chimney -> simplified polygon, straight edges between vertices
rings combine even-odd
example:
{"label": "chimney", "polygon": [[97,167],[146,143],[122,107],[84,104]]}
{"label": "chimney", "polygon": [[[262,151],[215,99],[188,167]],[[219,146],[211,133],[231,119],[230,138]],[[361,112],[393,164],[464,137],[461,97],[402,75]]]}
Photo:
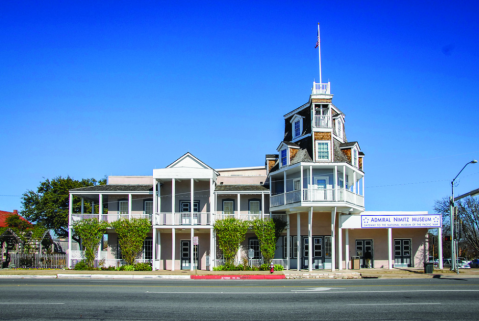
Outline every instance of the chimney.
{"label": "chimney", "polygon": [[13,210],[13,214],[18,215],[18,210]]}

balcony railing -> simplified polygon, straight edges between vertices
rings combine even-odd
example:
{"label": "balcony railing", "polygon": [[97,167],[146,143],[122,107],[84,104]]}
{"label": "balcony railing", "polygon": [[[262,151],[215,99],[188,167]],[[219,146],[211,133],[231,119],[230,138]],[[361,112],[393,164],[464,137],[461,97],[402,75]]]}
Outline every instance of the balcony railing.
{"label": "balcony railing", "polygon": [[208,225],[212,225],[212,219],[213,215],[212,213],[202,212],[193,213],[189,212],[177,212],[173,213],[169,212],[170,213],[156,213],[154,216],[154,225],[204,225],[202,226]]}
{"label": "balcony railing", "polygon": [[126,214],[85,214],[73,213],[72,216],[72,223],[85,219],[91,219],[93,218],[98,219],[105,222],[109,222],[109,223],[117,221],[121,219],[140,218],[146,218],[150,220],[151,222],[152,216],[151,214],[138,213]]}
{"label": "balcony railing", "polygon": [[[346,202],[364,207],[364,197],[343,188],[309,188],[300,190],[288,192],[285,194],[279,194],[272,196],[270,206],[275,207],[285,205],[284,199],[286,195],[286,204],[290,204],[304,202]],[[301,197],[301,192],[302,194],[302,200]]]}
{"label": "balcony railing", "polygon": [[319,83],[313,82],[312,94],[330,94],[330,82],[326,83]]}
{"label": "balcony railing", "polygon": [[324,116],[318,115],[314,115],[314,119],[313,126],[316,128],[331,128],[331,120],[329,116],[327,115],[322,115]]}

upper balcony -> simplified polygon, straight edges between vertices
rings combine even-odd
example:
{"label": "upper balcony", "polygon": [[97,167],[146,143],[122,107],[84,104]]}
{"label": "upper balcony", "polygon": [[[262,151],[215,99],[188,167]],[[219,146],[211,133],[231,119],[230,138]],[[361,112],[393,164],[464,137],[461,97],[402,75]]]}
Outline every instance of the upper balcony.
{"label": "upper balcony", "polygon": [[277,214],[263,213],[231,213],[219,212],[215,213],[199,212],[179,212],[173,213],[155,213],[153,223],[156,226],[210,226],[214,225],[214,222],[218,220],[230,218],[235,218],[246,221],[251,221],[257,219],[266,219],[276,217],[280,218],[284,216]]}
{"label": "upper balcony", "polygon": [[328,115],[314,115],[313,128],[324,128],[331,129],[332,127],[331,117]]}
{"label": "upper balcony", "polygon": [[327,94],[329,95],[330,93],[330,82],[326,83],[319,83],[313,82],[312,95]]}

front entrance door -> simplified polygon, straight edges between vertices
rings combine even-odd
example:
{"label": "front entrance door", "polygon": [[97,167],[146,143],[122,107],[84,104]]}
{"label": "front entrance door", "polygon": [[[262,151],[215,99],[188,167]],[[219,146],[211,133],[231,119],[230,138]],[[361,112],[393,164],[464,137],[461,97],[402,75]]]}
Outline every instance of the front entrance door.
{"label": "front entrance door", "polygon": [[[313,236],[312,239],[313,249],[312,258],[313,264],[312,269],[324,269],[324,256],[323,241],[323,237]],[[308,237],[303,237],[303,250],[302,254],[303,262],[303,267],[308,269],[309,265],[309,246]]]}
{"label": "front entrance door", "polygon": [[[363,268],[374,268],[374,257],[373,240],[369,239],[365,239],[367,240],[356,240],[356,256],[359,256],[360,260],[360,267]],[[369,258],[371,260],[366,260]],[[369,263],[368,265],[368,261],[370,261]]]}
{"label": "front entrance door", "polygon": [[411,261],[411,240],[409,239],[395,239],[394,242],[394,266],[397,267],[410,267],[412,266]]}
{"label": "front entrance door", "polygon": [[[191,241],[189,240],[181,240],[181,269],[184,270],[188,270],[191,268],[190,259],[190,249]],[[193,268],[196,269],[200,269],[198,262],[198,245],[194,245],[194,260],[193,264],[194,264]]]}
{"label": "front entrance door", "polygon": [[184,225],[198,225],[199,221],[199,214],[198,216],[199,208],[199,201],[195,201],[193,205],[193,216],[192,218],[191,211],[191,202],[185,201],[180,201],[181,217],[181,224]]}

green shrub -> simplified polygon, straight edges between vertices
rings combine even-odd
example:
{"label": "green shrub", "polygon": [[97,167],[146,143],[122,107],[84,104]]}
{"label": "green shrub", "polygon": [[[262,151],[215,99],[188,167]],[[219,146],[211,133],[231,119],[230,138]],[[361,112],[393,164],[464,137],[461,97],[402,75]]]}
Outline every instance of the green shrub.
{"label": "green shrub", "polygon": [[137,271],[152,271],[152,266],[148,263],[136,263],[134,266],[134,270]]}
{"label": "green shrub", "polygon": [[87,264],[85,261],[86,260],[82,260],[76,264],[74,268],[74,270],[89,270],[91,269]]}
{"label": "green shrub", "polygon": [[260,272],[261,271],[268,271],[270,269],[270,265],[269,265],[266,263],[265,263],[263,264],[259,267]]}
{"label": "green shrub", "polygon": [[119,270],[122,271],[133,271],[135,270],[134,265],[124,265],[122,266],[121,266]]}
{"label": "green shrub", "polygon": [[116,269],[115,267],[111,266],[107,267],[101,267],[101,270],[104,271],[115,271]]}
{"label": "green shrub", "polygon": [[284,269],[284,267],[283,266],[279,264],[275,264],[274,266],[274,270],[277,271],[283,271]]}

